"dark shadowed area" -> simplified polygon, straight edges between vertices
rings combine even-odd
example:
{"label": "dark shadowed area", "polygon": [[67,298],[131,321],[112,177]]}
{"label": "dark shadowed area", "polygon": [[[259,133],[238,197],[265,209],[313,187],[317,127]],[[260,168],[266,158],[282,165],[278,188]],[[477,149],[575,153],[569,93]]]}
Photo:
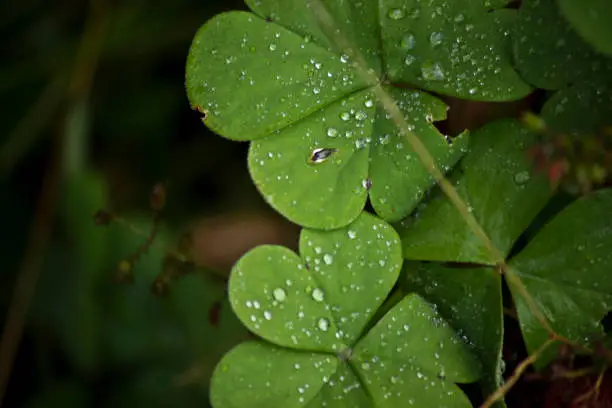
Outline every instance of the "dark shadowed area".
{"label": "dark shadowed area", "polygon": [[[210,133],[189,106],[184,89],[185,60],[195,31],[210,17],[225,10],[245,8],[241,1],[64,0],[53,2],[25,0],[0,4],[0,50],[0,221],[3,226],[1,251],[0,320],[5,326],[0,368],[0,393],[5,407],[179,406],[198,407],[208,406],[208,381],[215,364],[228,349],[249,336],[231,312],[225,297],[225,278],[236,259],[258,243],[278,243],[295,247],[298,229],[269,209],[251,183],[244,160],[247,144],[232,143]],[[157,183],[166,183],[161,212],[158,197],[149,198]],[[113,220],[107,225],[96,225],[93,214],[102,209],[110,212],[97,221]]]}

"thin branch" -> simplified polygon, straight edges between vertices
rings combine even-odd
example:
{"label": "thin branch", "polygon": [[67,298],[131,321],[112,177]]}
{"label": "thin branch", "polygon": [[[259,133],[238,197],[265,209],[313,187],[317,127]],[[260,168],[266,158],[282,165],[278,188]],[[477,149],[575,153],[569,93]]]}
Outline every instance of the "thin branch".
{"label": "thin branch", "polygon": [[538,349],[519,364],[516,368],[513,374],[506,382],[487,398],[487,399],[479,408],[491,408],[498,400],[502,399],[520,378],[527,368],[536,361],[543,352],[557,340],[552,338],[542,344]]}
{"label": "thin branch", "polygon": [[30,230],[28,244],[22,263],[18,273],[13,295],[7,314],[6,320],[0,341],[0,406],[3,400],[15,357],[22,335],[24,322],[35,288],[45,251],[52,232],[55,208],[58,196],[61,177],[62,145],[63,139],[61,130],[55,139],[55,151],[52,155],[50,163],[45,173],[37,209]]}
{"label": "thin branch", "polygon": [[588,391],[584,394],[574,399],[573,403],[578,404],[586,401],[592,398],[593,400],[597,399],[606,370],[606,368],[600,369],[600,371],[596,381],[593,387]]}
{"label": "thin branch", "polygon": [[182,262],[189,262],[190,260],[185,254],[167,245],[163,242],[160,242],[159,238],[156,238],[158,226],[148,232],[141,229],[126,219],[119,217],[114,217],[113,221],[127,228],[131,232],[146,239],[146,241],[141,248],[154,248],[158,249]]}

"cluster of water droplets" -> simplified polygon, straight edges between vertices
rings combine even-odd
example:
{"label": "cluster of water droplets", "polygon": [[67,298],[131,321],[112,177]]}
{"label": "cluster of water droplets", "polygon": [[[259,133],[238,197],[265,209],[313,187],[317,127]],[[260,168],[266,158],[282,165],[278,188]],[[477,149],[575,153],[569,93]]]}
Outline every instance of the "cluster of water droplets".
{"label": "cluster of water droplets", "polygon": [[332,116],[324,118],[323,122],[329,122],[333,123],[326,127],[324,133],[329,139],[344,139],[352,142],[354,150],[360,150],[368,146],[371,141],[371,128],[375,119],[375,102],[372,96],[366,95],[359,106],[359,101],[345,100],[341,101],[341,108],[336,119]]}
{"label": "cluster of water droplets", "polygon": [[[448,328],[447,324],[437,314],[423,313],[420,306],[415,313],[411,302],[406,302],[400,305],[382,320],[355,349],[355,362],[368,389],[372,390],[376,398],[398,401],[408,405],[419,404],[419,394],[410,394],[416,381],[421,389],[438,389],[440,394],[452,398],[458,390],[449,387],[444,383],[447,373],[443,359],[446,347],[464,344],[464,340],[455,336],[449,340],[435,340],[426,334],[416,332],[406,318],[407,314],[412,318],[428,320],[434,328]],[[424,355],[416,350],[426,350],[432,354]],[[416,325],[422,330],[422,321]],[[384,351],[378,355],[378,350]]]}
{"label": "cluster of water droplets", "polygon": [[[408,76],[432,85],[436,89],[443,88],[452,93],[487,96],[491,91],[500,92],[509,92],[500,86],[490,87],[490,80],[502,73],[502,56],[505,51],[505,38],[509,33],[503,32],[500,40],[499,30],[492,18],[485,13],[478,16],[468,16],[461,12],[457,12],[450,2],[440,2],[436,7],[422,8],[418,5],[409,12],[403,8],[390,8],[387,13],[387,22],[383,24],[383,29],[387,24],[393,32],[404,30],[403,34],[399,34],[393,49],[389,50],[392,56],[388,63],[388,68],[394,77],[403,70]],[[477,20],[481,22],[478,30],[472,22]],[[489,19],[488,24],[481,21]]]}
{"label": "cluster of water droplets", "polygon": [[[215,43],[204,44],[200,38],[195,39],[192,53],[199,56],[191,65],[201,79],[197,86],[206,99],[200,108],[219,119],[227,112],[235,115],[236,98],[232,94],[236,91],[260,94],[249,107],[251,120],[257,123],[278,123],[277,129],[288,120],[296,120],[312,112],[313,106],[322,106],[355,88],[356,77],[347,55],[335,56],[322,50],[318,45],[311,43],[310,36],[301,37],[277,25],[265,23],[254,15],[245,19],[243,35],[238,33],[224,39],[228,43],[219,48]],[[198,69],[200,61],[217,69]],[[229,83],[234,84],[233,91],[228,89]],[[197,53],[202,51],[206,54],[200,57]],[[227,76],[235,75],[235,81]],[[283,92],[269,92],[275,89]],[[267,94],[278,95],[272,98]],[[261,89],[268,89],[265,94]]]}

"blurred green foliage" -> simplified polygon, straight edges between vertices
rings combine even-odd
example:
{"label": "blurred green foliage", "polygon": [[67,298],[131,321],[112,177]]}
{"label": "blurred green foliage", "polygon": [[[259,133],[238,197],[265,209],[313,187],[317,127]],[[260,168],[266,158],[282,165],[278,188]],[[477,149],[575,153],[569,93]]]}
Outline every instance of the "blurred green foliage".
{"label": "blurred green foliage", "polygon": [[[0,221],[2,225],[0,288],[0,320],[4,323],[17,279],[27,254],[36,256],[41,264],[22,338],[4,400],[4,406],[45,407],[135,406],[208,406],[208,381],[215,364],[228,349],[249,336],[232,313],[225,295],[225,280],[201,268],[173,282],[166,296],[154,296],[150,287],[162,271],[166,247],[175,247],[187,223],[196,217],[224,210],[260,210],[264,207],[242,164],[246,148],[212,136],[202,126],[197,113],[190,111],[184,89],[184,67],[189,45],[201,22],[222,11],[244,7],[241,1],[211,2],[190,0],[56,1],[26,0],[0,3],[0,51]],[[163,213],[163,224],[154,243],[135,265],[133,285],[119,285],[114,278],[118,262],[131,256],[147,239],[126,225],[148,232],[153,222],[147,199],[152,186],[161,179],[169,182],[168,204]],[[39,205],[49,205],[54,212],[42,227],[50,230],[41,252],[28,252],[28,238]],[[107,207],[127,222],[96,227],[92,215]],[[53,176],[57,182],[57,201],[41,204],[41,189]],[[57,176],[53,175],[54,160],[59,159]]]}

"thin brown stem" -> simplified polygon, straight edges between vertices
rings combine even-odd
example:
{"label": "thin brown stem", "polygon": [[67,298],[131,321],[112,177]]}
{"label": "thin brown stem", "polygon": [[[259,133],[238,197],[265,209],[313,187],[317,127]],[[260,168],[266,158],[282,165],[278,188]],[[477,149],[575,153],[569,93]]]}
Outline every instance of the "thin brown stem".
{"label": "thin brown stem", "polygon": [[588,391],[582,395],[573,400],[573,404],[579,404],[585,402],[589,399],[597,399],[606,370],[604,367],[600,371],[596,381],[593,387]]}
{"label": "thin brown stem", "polygon": [[27,246],[21,266],[18,272],[12,299],[7,314],[6,320],[0,341],[0,406],[3,400],[15,357],[22,335],[26,314],[33,296],[40,269],[47,245],[51,235],[61,176],[62,145],[63,139],[61,130],[55,139],[54,151],[44,177],[37,207],[31,226]]}
{"label": "thin brown stem", "polygon": [[510,378],[508,378],[506,382],[487,398],[487,400],[479,408],[489,408],[499,400],[503,398],[519,379],[529,366],[534,363],[543,352],[557,340],[551,338],[545,342],[533,353],[524,360],[518,365]]}

